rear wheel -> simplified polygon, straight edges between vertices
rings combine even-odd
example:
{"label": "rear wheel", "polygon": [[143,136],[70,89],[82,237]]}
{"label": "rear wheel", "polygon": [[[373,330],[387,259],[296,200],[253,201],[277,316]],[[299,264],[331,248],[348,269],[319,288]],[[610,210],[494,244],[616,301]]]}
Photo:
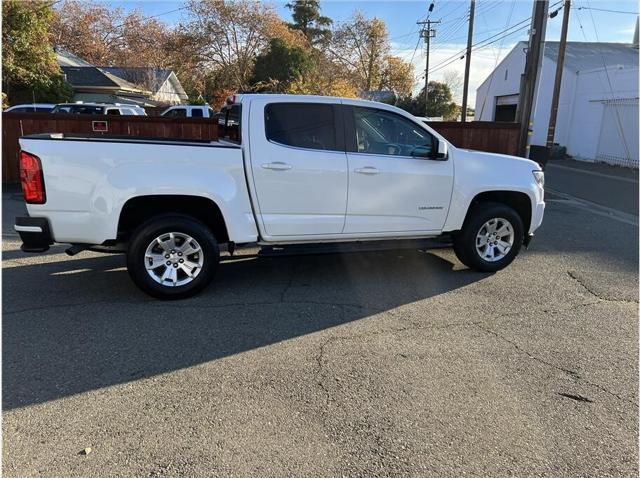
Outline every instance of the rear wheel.
{"label": "rear wheel", "polygon": [[481,203],[473,208],[462,229],[454,239],[454,250],[460,262],[473,269],[485,272],[494,272],[507,266],[515,259],[521,247],[523,240],[524,228],[522,220],[515,210],[506,205],[498,203]]}
{"label": "rear wheel", "polygon": [[196,294],[205,288],[213,278],[219,262],[219,251],[217,241],[209,229],[202,223],[188,216],[178,215],[155,217],[137,228],[132,235],[127,254],[127,265],[130,276],[136,285],[147,294],[162,299],[182,299]]}

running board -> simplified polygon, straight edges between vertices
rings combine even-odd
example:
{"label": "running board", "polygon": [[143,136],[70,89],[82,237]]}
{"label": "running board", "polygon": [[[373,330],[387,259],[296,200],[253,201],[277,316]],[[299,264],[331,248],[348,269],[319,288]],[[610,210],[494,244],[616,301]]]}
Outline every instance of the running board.
{"label": "running board", "polygon": [[440,237],[442,238],[399,240],[364,241],[352,242],[320,243],[291,244],[287,245],[266,246],[262,246],[258,255],[264,257],[305,255],[326,254],[335,254],[365,252],[371,252],[393,250],[403,250],[412,249],[414,250],[448,248],[452,247],[452,242],[450,237]]}

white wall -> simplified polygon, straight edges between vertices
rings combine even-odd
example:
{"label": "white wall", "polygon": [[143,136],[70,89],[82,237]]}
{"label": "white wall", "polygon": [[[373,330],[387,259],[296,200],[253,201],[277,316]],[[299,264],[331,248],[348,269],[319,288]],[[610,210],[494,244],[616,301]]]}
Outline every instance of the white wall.
{"label": "white wall", "polygon": [[174,81],[174,74],[172,73],[153,96],[154,100],[164,103],[173,104],[178,104],[187,103],[188,97],[178,89],[176,84],[177,78]]}
{"label": "white wall", "polygon": [[[612,88],[610,88],[604,68],[578,73],[576,82],[573,107],[570,113],[569,122],[571,126],[566,144],[569,154],[582,159],[592,160],[596,158],[597,150],[604,110],[604,104],[600,101],[612,99],[611,89],[614,93],[613,98],[638,98],[638,69],[621,69],[617,67],[609,67],[609,76]],[[627,138],[628,142],[637,141],[638,130],[635,130],[635,137]]]}
{"label": "white wall", "polygon": [[517,94],[519,93],[521,75],[524,70],[525,60],[525,55],[522,49],[526,47],[526,42],[519,42],[500,63],[496,68],[492,74],[493,78],[489,77],[483,82],[477,90],[475,108],[475,115],[474,119],[477,121],[493,121],[494,119],[496,96],[501,96]]}
{"label": "white wall", "polygon": [[[564,67],[559,101],[554,142],[566,147],[569,154],[580,159],[594,160],[596,156],[605,106],[600,101],[612,99],[612,90],[615,98],[638,98],[638,67],[624,69],[617,67],[609,67],[610,87],[605,73],[602,68],[577,73]],[[519,42],[493,72],[493,81],[489,78],[478,88],[475,107],[475,120],[493,121],[497,96],[514,95],[519,93],[521,74],[524,70],[525,59],[524,42]],[[533,132],[530,144],[545,145],[547,136],[556,66],[556,62],[543,55],[542,67],[533,114]],[[627,140],[631,144],[638,144],[637,131]]]}
{"label": "white wall", "polygon": [[[533,116],[533,132],[530,144],[542,146],[546,145],[556,69],[556,62],[545,56],[543,58]],[[569,133],[571,108],[573,103],[577,76],[575,72],[563,67],[563,73],[559,99],[554,142],[567,147],[567,137]]]}

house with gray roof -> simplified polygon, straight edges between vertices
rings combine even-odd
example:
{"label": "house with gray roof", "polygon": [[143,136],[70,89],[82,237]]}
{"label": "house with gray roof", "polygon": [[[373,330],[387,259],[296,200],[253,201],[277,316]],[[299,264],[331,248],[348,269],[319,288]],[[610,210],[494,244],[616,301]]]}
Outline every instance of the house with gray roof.
{"label": "house with gray roof", "polygon": [[147,90],[151,91],[151,99],[162,104],[182,104],[188,102],[188,96],[174,72],[168,69],[154,68],[146,68],[136,67],[132,68],[114,67],[100,67],[101,70],[116,76],[136,85],[144,86]]}
{"label": "house with gray roof", "polygon": [[65,50],[59,49],[56,53],[58,62],[67,81],[74,89],[74,101],[114,103],[131,103],[143,106],[153,106],[184,103],[188,101],[188,97],[174,72],[166,69],[107,67],[93,65]]}
{"label": "house with gray roof", "polygon": [[[639,67],[637,42],[629,43],[571,42],[566,47],[554,142],[567,148],[567,153],[578,159],[603,162],[638,168],[638,93]],[[515,121],[519,100],[520,78],[524,70],[527,42],[520,41],[505,57],[477,89],[475,108],[475,120],[490,121]],[[541,72],[539,76],[533,115],[533,131],[530,144],[544,146],[546,142],[559,46],[559,42],[545,41]]]}

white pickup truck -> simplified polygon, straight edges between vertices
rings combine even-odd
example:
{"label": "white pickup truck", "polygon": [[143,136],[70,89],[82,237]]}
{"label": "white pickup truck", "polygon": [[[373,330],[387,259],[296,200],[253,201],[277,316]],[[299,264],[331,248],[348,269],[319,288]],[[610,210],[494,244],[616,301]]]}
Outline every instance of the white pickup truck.
{"label": "white pickup truck", "polygon": [[145,292],[163,299],[183,298],[201,291],[211,281],[219,261],[220,245],[232,254],[236,246],[250,245],[273,249],[335,243],[394,240],[399,247],[409,240],[449,240],[462,263],[479,271],[496,271],[508,265],[542,222],[544,207],[544,175],[537,163],[521,158],[459,149],[412,115],[390,105],[353,99],[283,95],[245,95],[228,103],[218,142],[122,137],[89,137],[52,134],[25,136],[20,139],[21,182],[29,216],[16,218],[15,228],[22,238],[24,251],[43,252],[53,243],[70,243],[70,255],[85,249],[126,253],[128,270],[134,282]]}

